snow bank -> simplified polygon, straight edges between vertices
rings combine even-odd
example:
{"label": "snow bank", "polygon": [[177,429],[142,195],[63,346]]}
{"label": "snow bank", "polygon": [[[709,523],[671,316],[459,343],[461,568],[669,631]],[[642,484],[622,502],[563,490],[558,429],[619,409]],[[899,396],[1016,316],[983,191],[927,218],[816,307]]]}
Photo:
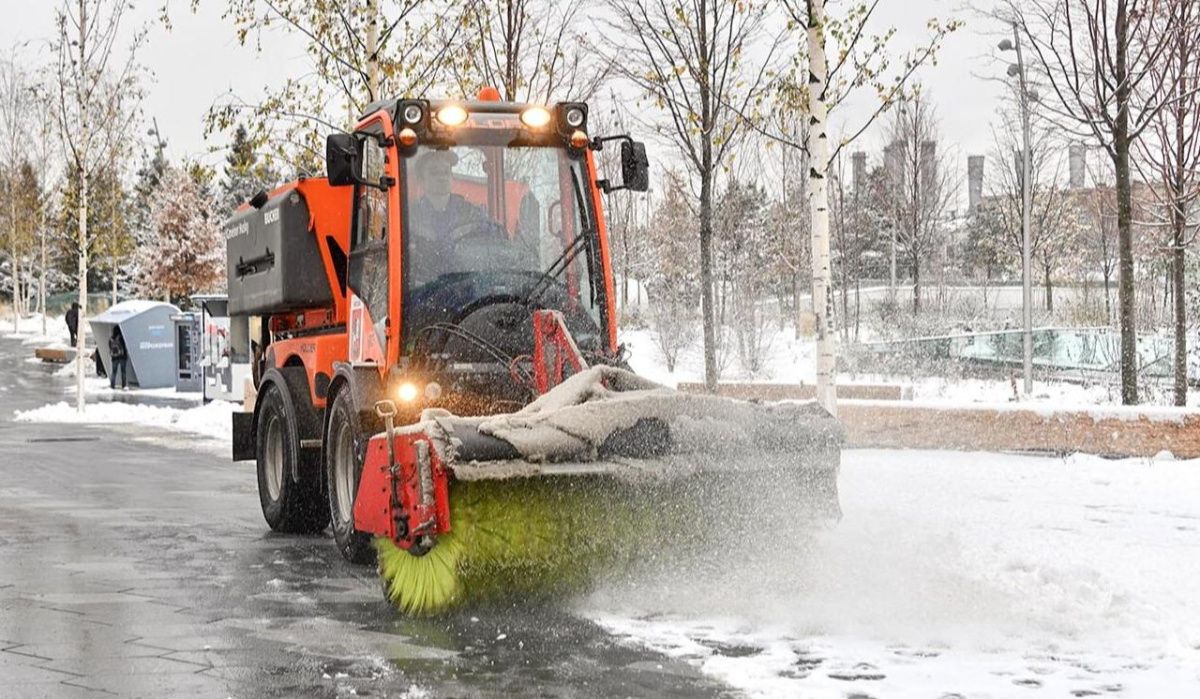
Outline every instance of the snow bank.
{"label": "snow bank", "polygon": [[703,671],[754,696],[844,696],[855,693],[886,697],[1008,696],[1039,686],[1055,696],[1107,694],[1120,686],[1127,696],[1200,696],[1200,508],[1200,461],[1142,460],[1109,461],[1080,454],[1063,460],[984,453],[853,450],[844,453],[842,488],[845,517],[839,526],[807,543],[778,540],[776,532],[763,532],[774,552],[766,558],[727,564],[729,580],[626,581],[596,595],[587,605],[596,621],[629,641],[687,659]]}
{"label": "snow bank", "polygon": [[213,401],[205,405],[187,408],[154,406],[116,402],[92,402],[87,404],[83,413],[79,413],[73,404],[61,402],[26,411],[16,411],[14,419],[20,422],[47,422],[85,424],[121,424],[144,425],[200,435],[228,443],[232,437],[230,413],[239,408],[235,404],[223,401]]}
{"label": "snow bank", "polygon": [[63,316],[47,316],[46,321],[46,334],[42,334],[42,314],[35,313],[19,318],[15,331],[12,316],[10,311],[0,315],[0,336],[8,338],[18,338],[23,340],[25,344],[43,344],[62,343],[64,347],[69,337]]}

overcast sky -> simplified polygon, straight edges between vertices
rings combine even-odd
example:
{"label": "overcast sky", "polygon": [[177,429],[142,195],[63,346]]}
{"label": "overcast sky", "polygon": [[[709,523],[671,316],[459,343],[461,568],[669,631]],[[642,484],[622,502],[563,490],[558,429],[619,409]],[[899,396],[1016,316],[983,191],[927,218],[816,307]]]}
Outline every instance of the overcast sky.
{"label": "overcast sky", "polygon": [[[276,39],[262,53],[238,45],[230,24],[220,18],[221,0],[202,0],[200,12],[194,16],[187,8],[188,0],[172,0],[173,30],[169,32],[153,21],[162,0],[136,0],[135,23],[151,23],[149,42],[141,54],[142,62],[153,69],[154,76],[145,105],[146,121],[156,118],[172,157],[201,157],[215,165],[223,156],[206,154],[222,142],[206,142],[203,137],[203,115],[214,100],[230,90],[252,99],[265,86],[277,84],[286,77],[298,75],[308,69],[297,42]],[[965,170],[965,155],[987,152],[992,139],[990,127],[996,111],[999,85],[982,77],[1003,74],[1003,66],[994,62],[996,26],[976,13],[979,8],[990,6],[992,0],[882,0],[877,14],[878,26],[895,26],[899,32],[894,44],[901,49],[922,41],[927,18],[955,16],[967,21],[967,26],[948,39],[936,66],[927,67],[920,78],[934,99],[943,128],[944,142]],[[0,0],[6,22],[0,25],[0,45],[17,47],[19,59],[30,67],[50,61],[46,38],[52,33],[55,2],[47,0]],[[879,133],[869,133],[860,145],[871,152],[879,148]],[[854,105],[844,114],[852,119],[867,105]]]}

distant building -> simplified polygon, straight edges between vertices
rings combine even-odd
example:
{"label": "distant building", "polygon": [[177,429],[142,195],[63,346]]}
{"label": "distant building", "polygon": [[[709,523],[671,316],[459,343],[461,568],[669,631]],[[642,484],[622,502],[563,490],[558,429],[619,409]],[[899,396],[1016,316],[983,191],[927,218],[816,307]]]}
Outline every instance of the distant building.
{"label": "distant building", "polygon": [[983,200],[983,189],[985,156],[981,155],[968,156],[968,214],[974,214]]}
{"label": "distant building", "polygon": [[1074,142],[1069,145],[1069,185],[1071,189],[1082,189],[1085,185],[1086,161],[1086,149],[1083,143]]}

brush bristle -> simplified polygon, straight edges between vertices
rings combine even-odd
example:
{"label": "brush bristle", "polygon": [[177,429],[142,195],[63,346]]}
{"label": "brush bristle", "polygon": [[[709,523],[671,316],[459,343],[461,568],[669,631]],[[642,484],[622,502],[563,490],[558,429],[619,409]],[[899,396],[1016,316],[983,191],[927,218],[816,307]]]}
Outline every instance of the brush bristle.
{"label": "brush bristle", "polygon": [[423,556],[413,556],[385,538],[377,538],[378,565],[389,600],[406,615],[421,616],[440,613],[465,601],[487,601],[543,599],[582,591],[621,555],[622,549],[637,539],[639,519],[632,504],[623,510],[618,504],[622,487],[605,478],[559,478],[548,478],[455,482],[451,488],[451,532],[438,537],[436,546]]}

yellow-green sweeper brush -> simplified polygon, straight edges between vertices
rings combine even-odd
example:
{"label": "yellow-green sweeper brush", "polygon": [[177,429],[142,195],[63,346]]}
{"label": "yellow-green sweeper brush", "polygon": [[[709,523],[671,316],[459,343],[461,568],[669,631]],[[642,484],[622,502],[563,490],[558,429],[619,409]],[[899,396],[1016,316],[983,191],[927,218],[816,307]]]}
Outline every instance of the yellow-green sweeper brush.
{"label": "yellow-green sweeper brush", "polygon": [[765,499],[795,503],[788,517],[830,519],[839,516],[836,485],[842,430],[835,420],[814,404],[761,405],[722,398],[679,393],[616,368],[603,366],[580,372],[515,414],[465,419],[431,409],[415,425],[388,429],[371,439],[354,509],[356,529],[375,534],[379,569],[388,598],[405,614],[428,616],[471,601],[530,600],[582,591],[605,574],[618,573],[663,545],[698,548],[753,535],[778,508],[757,506]]}

